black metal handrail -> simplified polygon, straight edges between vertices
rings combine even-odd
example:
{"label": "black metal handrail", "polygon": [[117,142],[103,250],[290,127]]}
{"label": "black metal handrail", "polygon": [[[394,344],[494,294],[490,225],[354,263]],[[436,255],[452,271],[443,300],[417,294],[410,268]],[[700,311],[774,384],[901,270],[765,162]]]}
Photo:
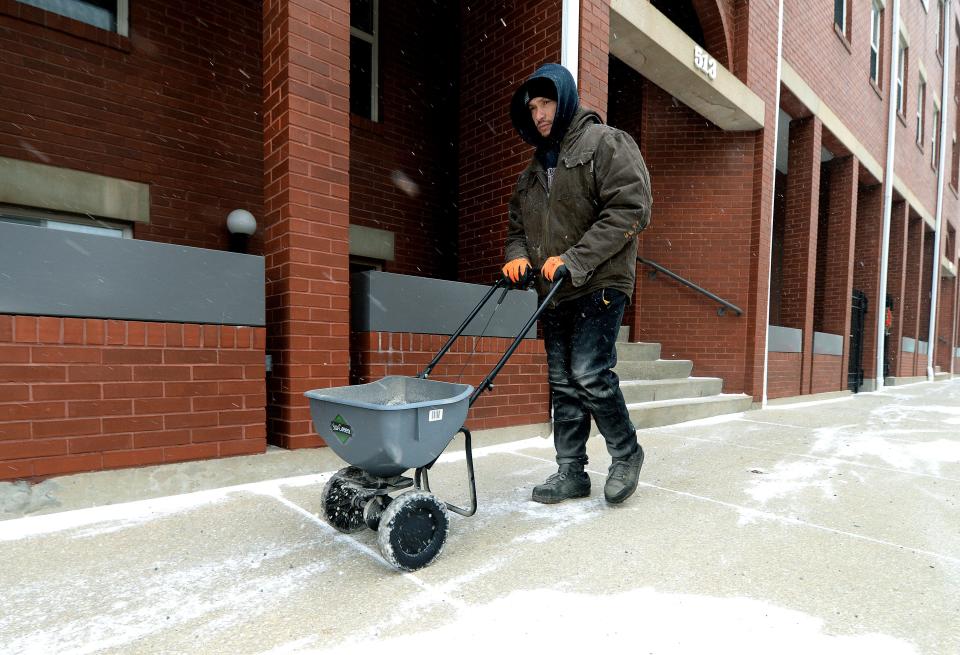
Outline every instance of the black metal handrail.
{"label": "black metal handrail", "polygon": [[650,272],[651,278],[655,276],[657,272],[661,272],[671,278],[719,303],[721,306],[718,310],[718,315],[724,315],[727,308],[740,317],[744,312],[739,307],[723,299],[709,291],[690,281],[680,276],[659,264],[650,260],[638,256],[637,261],[651,267],[654,270]]}

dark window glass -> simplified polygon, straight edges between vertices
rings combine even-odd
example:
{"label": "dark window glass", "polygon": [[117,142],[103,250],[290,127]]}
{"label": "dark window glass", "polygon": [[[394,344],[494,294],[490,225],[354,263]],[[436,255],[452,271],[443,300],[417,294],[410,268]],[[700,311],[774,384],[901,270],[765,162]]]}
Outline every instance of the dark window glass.
{"label": "dark window glass", "polygon": [[372,44],[356,37],[350,37],[350,106],[351,112],[368,118],[372,117],[371,89],[372,85]]}
{"label": "dark window glass", "polygon": [[845,33],[845,6],[846,0],[834,0],[834,20],[836,25]]}
{"label": "dark window glass", "polygon": [[370,34],[373,33],[374,20],[373,13],[373,0],[351,0],[351,11],[350,16],[351,26],[359,29]]}
{"label": "dark window glass", "polygon": [[117,0],[19,0],[24,3],[54,13],[83,22],[108,31],[117,31]]}

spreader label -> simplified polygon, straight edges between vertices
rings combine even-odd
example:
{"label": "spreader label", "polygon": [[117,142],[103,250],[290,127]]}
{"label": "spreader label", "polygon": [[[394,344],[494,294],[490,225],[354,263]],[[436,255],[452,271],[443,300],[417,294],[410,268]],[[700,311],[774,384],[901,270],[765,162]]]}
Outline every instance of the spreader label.
{"label": "spreader label", "polygon": [[344,445],[349,441],[352,436],[352,429],[350,425],[346,423],[342,416],[338,414],[333,421],[331,421],[330,426],[336,437]]}
{"label": "spreader label", "polygon": [[443,409],[431,409],[429,411],[428,422],[433,422],[442,420],[443,414]]}

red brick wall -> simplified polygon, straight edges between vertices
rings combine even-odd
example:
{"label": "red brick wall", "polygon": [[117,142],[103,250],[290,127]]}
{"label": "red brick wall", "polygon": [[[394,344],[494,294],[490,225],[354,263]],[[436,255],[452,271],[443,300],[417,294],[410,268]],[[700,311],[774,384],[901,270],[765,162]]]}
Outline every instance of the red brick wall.
{"label": "red brick wall", "polygon": [[810,393],[821,393],[846,389],[846,369],[844,365],[846,358],[841,356],[822,354],[814,354]]}
{"label": "red brick wall", "polygon": [[373,122],[355,115],[351,116],[350,160],[350,222],[354,224],[391,231],[395,236],[395,260],[385,264],[384,271],[454,279],[456,275],[457,236],[458,94],[458,27],[460,6],[456,3],[416,3],[384,2],[380,4],[380,122]]}
{"label": "red brick wall", "polygon": [[[260,4],[243,0],[199,4],[183,0],[130,2],[131,38],[96,39],[108,33],[11,0],[0,0],[0,90],[0,155],[150,184],[150,225],[136,224],[133,234],[136,238],[218,249],[227,248],[226,214],[236,208],[249,209],[260,222],[263,214],[260,31]],[[259,252],[259,240],[253,241],[250,251]]]}
{"label": "red brick wall", "polygon": [[459,201],[459,281],[489,284],[496,277],[503,262],[503,244],[506,234],[506,209],[519,174],[529,161],[533,151],[516,134],[509,117],[509,102],[516,87],[538,67],[544,63],[559,62],[560,56],[562,3],[558,0],[548,2],[503,4],[491,3],[461,5],[460,128]]}
{"label": "red brick wall", "polygon": [[[784,0],[784,34],[783,51],[784,57],[822,100],[831,108],[877,161],[883,164],[885,151],[887,115],[883,98],[887,95],[891,17],[891,8],[888,3],[884,16],[882,44],[883,56],[881,95],[876,92],[869,79],[870,37],[870,18],[869,3],[851,3],[851,41],[846,45],[833,29],[833,3],[811,3],[800,0]],[[921,6],[918,1],[901,3],[901,12],[912,10],[912,5]],[[898,142],[904,138],[897,135]]]}
{"label": "red brick wall", "polygon": [[[641,146],[651,177],[653,208],[650,226],[641,235],[639,253],[742,308],[747,306],[750,286],[749,271],[743,263],[750,260],[750,234],[744,229],[752,210],[751,186],[754,170],[754,135],[722,131],[685,106],[673,102],[671,96],[652,83],[643,84],[643,123],[639,132]],[[645,267],[638,266],[638,289],[632,339],[662,343],[662,358],[693,359],[697,375],[724,377],[727,391],[743,391],[747,317],[717,316],[717,304],[663,276],[649,279]],[[636,135],[635,126],[620,125]]]}
{"label": "red brick wall", "polygon": [[0,479],[35,478],[76,472],[262,452],[265,448],[264,328],[0,315]]}
{"label": "red brick wall", "polygon": [[[494,389],[483,393],[468,415],[467,424],[470,429],[485,429],[549,421],[549,393],[546,359],[542,340],[524,340],[494,380]],[[372,382],[388,375],[417,376],[445,343],[448,336],[402,333],[365,332],[352,334],[354,359],[352,380],[356,383]],[[479,337],[461,337],[431,373],[431,379],[470,384],[476,387],[495,366],[512,341],[506,338]]]}
{"label": "red brick wall", "polygon": [[768,358],[768,369],[767,398],[772,399],[800,395],[801,391],[800,381],[801,375],[801,353],[788,353],[770,352]]}

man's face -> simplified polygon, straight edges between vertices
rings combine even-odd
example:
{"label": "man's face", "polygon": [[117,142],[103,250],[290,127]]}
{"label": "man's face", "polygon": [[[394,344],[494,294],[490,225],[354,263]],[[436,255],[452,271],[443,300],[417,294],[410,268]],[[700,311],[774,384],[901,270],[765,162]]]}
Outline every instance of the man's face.
{"label": "man's face", "polygon": [[557,109],[557,101],[543,97],[535,97],[529,101],[528,106],[533,122],[541,136],[546,137],[550,134]]}

